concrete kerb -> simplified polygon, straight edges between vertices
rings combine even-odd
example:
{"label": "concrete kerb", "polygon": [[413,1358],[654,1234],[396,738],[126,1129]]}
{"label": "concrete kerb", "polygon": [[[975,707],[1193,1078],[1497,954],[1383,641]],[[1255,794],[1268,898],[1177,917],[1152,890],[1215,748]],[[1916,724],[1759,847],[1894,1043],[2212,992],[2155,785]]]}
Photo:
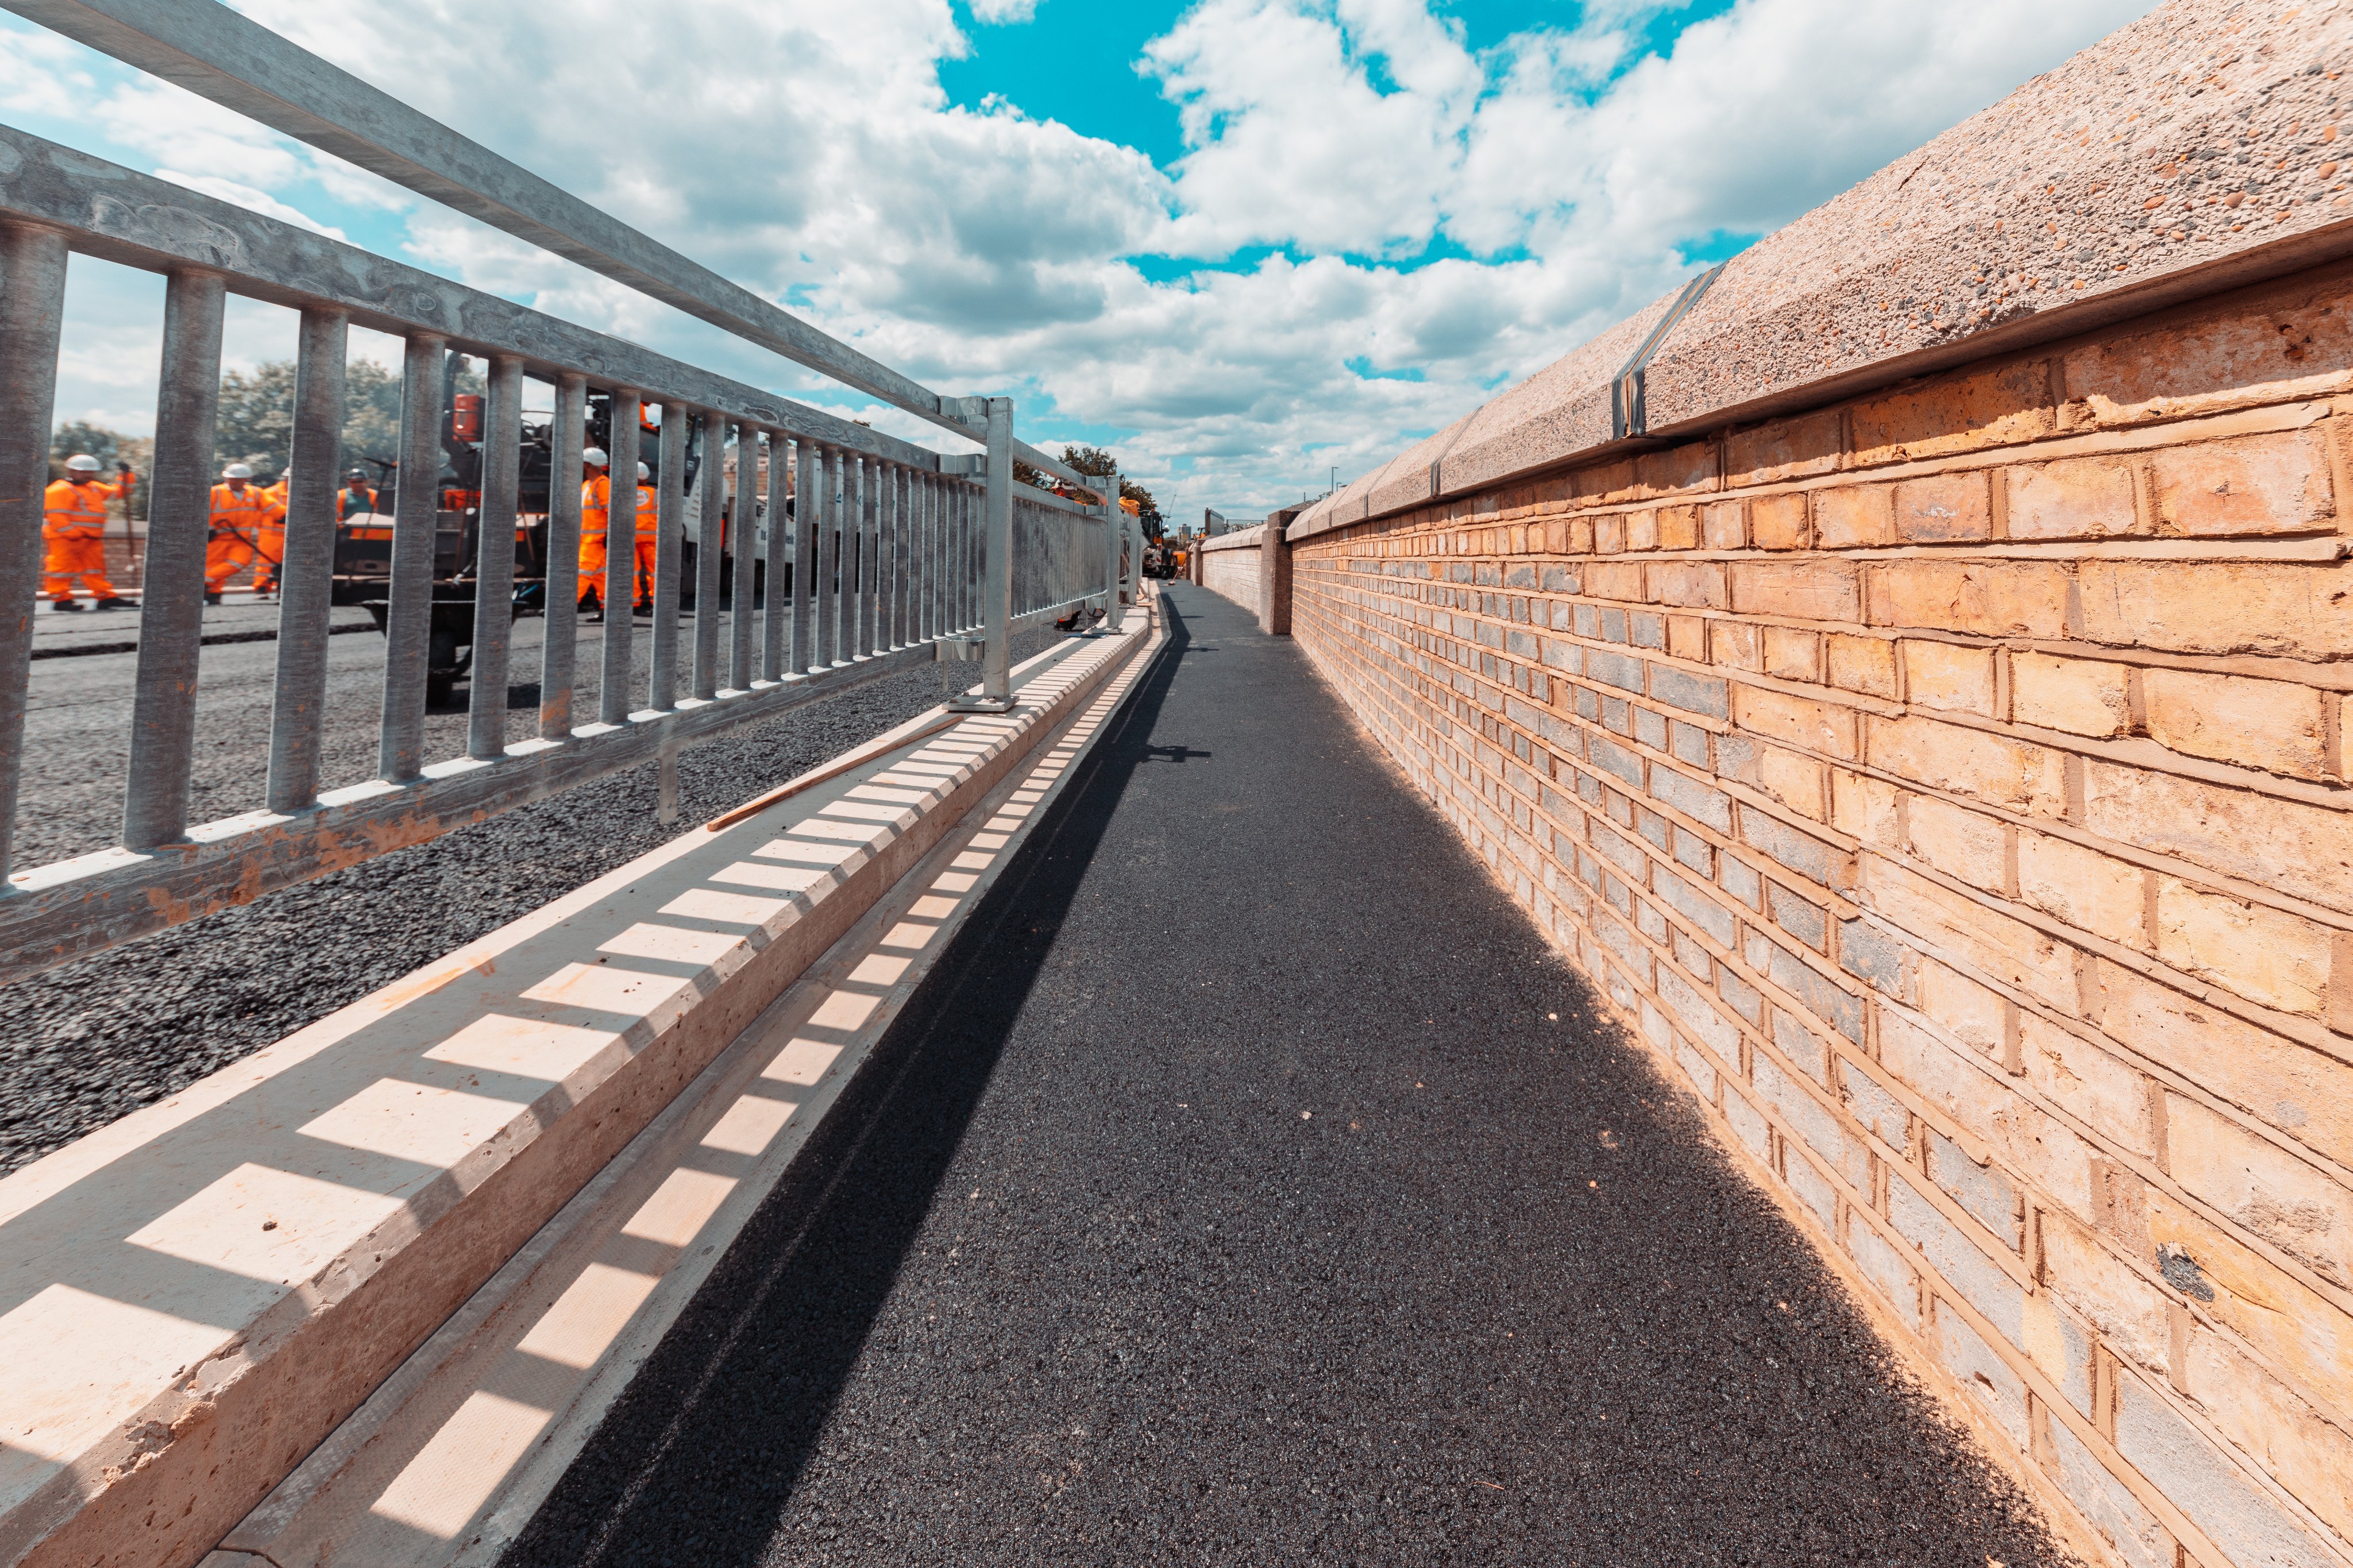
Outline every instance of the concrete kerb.
{"label": "concrete kerb", "polygon": [[1143,644],[1141,626],[1128,636],[1071,640],[1024,665],[1016,710],[969,720],[922,746],[936,783],[922,790],[872,784],[897,760],[886,754],[723,832],[693,832],[210,1078],[0,1181],[0,1563],[187,1563],[208,1550],[908,871]]}
{"label": "concrete kerb", "polygon": [[[364,1561],[377,1568],[492,1563],[535,1512],[612,1405],[784,1174],[838,1097],[1022,845],[1167,638],[1157,618],[1145,657],[1123,659],[1082,711],[1066,713],[1032,754],[735,1042],[222,1542],[202,1568]],[[869,1010],[856,1026],[839,1026],[843,1004]]]}

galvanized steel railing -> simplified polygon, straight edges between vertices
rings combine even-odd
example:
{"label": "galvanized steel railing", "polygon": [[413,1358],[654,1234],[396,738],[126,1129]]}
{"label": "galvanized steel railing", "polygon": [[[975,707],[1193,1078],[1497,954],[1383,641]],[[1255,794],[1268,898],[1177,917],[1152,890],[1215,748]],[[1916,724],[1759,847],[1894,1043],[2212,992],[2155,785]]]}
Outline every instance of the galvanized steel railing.
{"label": "galvanized steel railing", "polygon": [[[410,843],[849,688],[944,657],[981,658],[980,708],[1009,702],[1009,637],[1092,603],[1116,617],[1142,551],[1111,479],[1080,481],[1102,498],[1092,507],[1014,482],[1014,457],[1080,479],[1013,439],[1011,400],[938,397],[860,357],[854,383],[987,444],[983,454],[948,458],[616,339],[0,126],[0,979],[20,975]],[[438,485],[398,486],[393,536],[377,780],[322,793],[321,753],[347,331],[356,324],[405,339],[399,471],[439,473],[444,355],[458,351],[488,360],[479,538],[512,537],[524,374],[554,384],[553,473],[579,473],[589,388],[610,394],[610,473],[634,473],[642,405],[661,405],[655,617],[642,706],[632,700],[635,629],[623,613],[606,621],[597,714],[583,724],[573,711],[580,497],[567,481],[552,485],[538,733],[506,742],[512,554],[480,550],[467,754],[428,763],[424,742]],[[121,847],[10,875],[67,257],[75,251],[165,275],[164,347]],[[262,810],[206,825],[188,822],[213,449],[226,299],[232,292],[301,310],[273,727]],[[726,488],[716,457],[729,431],[738,442],[739,521],[726,541],[738,583],[721,647],[721,547],[698,548],[694,634],[681,682],[679,584],[690,499],[700,508],[698,540],[718,541]],[[761,447],[767,451],[766,608],[751,607],[750,491]],[[602,604],[630,604],[633,551],[608,551]],[[683,483],[690,416],[708,432],[702,482]],[[109,10],[236,14],[125,0]],[[94,7],[10,3],[40,19]]]}

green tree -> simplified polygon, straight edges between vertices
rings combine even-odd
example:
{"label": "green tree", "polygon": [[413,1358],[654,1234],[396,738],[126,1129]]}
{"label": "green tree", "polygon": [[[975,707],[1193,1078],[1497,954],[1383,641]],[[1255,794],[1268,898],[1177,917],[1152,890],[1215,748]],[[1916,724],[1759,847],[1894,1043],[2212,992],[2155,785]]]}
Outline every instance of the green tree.
{"label": "green tree", "polygon": [[[1108,452],[1092,446],[1073,447],[1066,445],[1061,458],[1064,465],[1082,474],[1094,476],[1114,473],[1118,467],[1115,458]],[[1151,492],[1123,475],[1119,485],[1121,499],[1137,501],[1139,508],[1139,520],[1149,532],[1157,536],[1162,531],[1165,521]]]}
{"label": "green tree", "polygon": [[50,452],[53,475],[61,474],[64,460],[77,454],[86,454],[97,459],[104,469],[111,469],[121,456],[126,437],[121,433],[80,420],[59,425],[53,437]]}
{"label": "green tree", "polygon": [[[281,473],[286,466],[291,434],[295,371],[293,361],[259,364],[250,374],[232,371],[224,375],[216,436],[216,467],[244,461],[264,474]],[[397,456],[402,379],[399,372],[371,360],[360,359],[347,364],[345,381],[345,420],[341,435],[337,471],[358,466],[368,469],[372,481],[382,473],[370,459],[393,460]],[[477,395],[484,390],[484,376],[470,366],[457,376],[456,390]]]}

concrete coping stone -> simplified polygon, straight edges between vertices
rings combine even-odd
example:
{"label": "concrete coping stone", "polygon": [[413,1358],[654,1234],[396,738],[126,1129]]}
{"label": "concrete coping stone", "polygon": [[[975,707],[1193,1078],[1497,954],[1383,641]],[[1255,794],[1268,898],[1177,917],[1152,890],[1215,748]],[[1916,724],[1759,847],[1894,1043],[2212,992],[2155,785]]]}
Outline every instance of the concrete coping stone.
{"label": "concrete coping stone", "polygon": [[[693,831],[170,1097],[0,1180],[0,1560],[185,1563],[203,1554],[987,794],[1148,633],[1141,616],[1124,633],[1069,639],[1019,667],[1012,712],[974,717],[808,788],[730,828]],[[898,731],[913,738],[943,716],[934,709]]]}
{"label": "concrete coping stone", "polygon": [[1261,545],[1267,525],[1262,522],[1250,527],[1209,538],[1199,542],[1198,548],[1206,552],[1244,549],[1257,549]]}
{"label": "concrete coping stone", "polygon": [[1609,384],[1684,283],[1457,423],[1311,508],[1287,531],[1294,540],[1577,464],[1775,416],[2353,254],[2353,173],[2338,127],[2353,99],[2339,79],[2353,65],[2353,7],[2212,6],[2171,0],[1736,256],[1654,352],[1645,369],[1645,438],[1613,437]]}

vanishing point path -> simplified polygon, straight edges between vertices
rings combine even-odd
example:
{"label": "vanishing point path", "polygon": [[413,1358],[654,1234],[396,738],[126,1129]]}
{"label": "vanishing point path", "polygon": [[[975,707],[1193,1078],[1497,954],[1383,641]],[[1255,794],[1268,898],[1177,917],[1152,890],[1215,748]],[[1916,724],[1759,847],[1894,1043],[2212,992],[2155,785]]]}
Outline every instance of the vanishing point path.
{"label": "vanishing point path", "polygon": [[1353,723],[1296,647],[1201,588],[1166,587],[1172,639],[1075,782],[512,1552],[509,1564],[1171,1563],[1916,1564],[1967,1568],[2057,1561],[2034,1512],[1903,1378],[1798,1234],[1712,1149],[1700,1121]]}

